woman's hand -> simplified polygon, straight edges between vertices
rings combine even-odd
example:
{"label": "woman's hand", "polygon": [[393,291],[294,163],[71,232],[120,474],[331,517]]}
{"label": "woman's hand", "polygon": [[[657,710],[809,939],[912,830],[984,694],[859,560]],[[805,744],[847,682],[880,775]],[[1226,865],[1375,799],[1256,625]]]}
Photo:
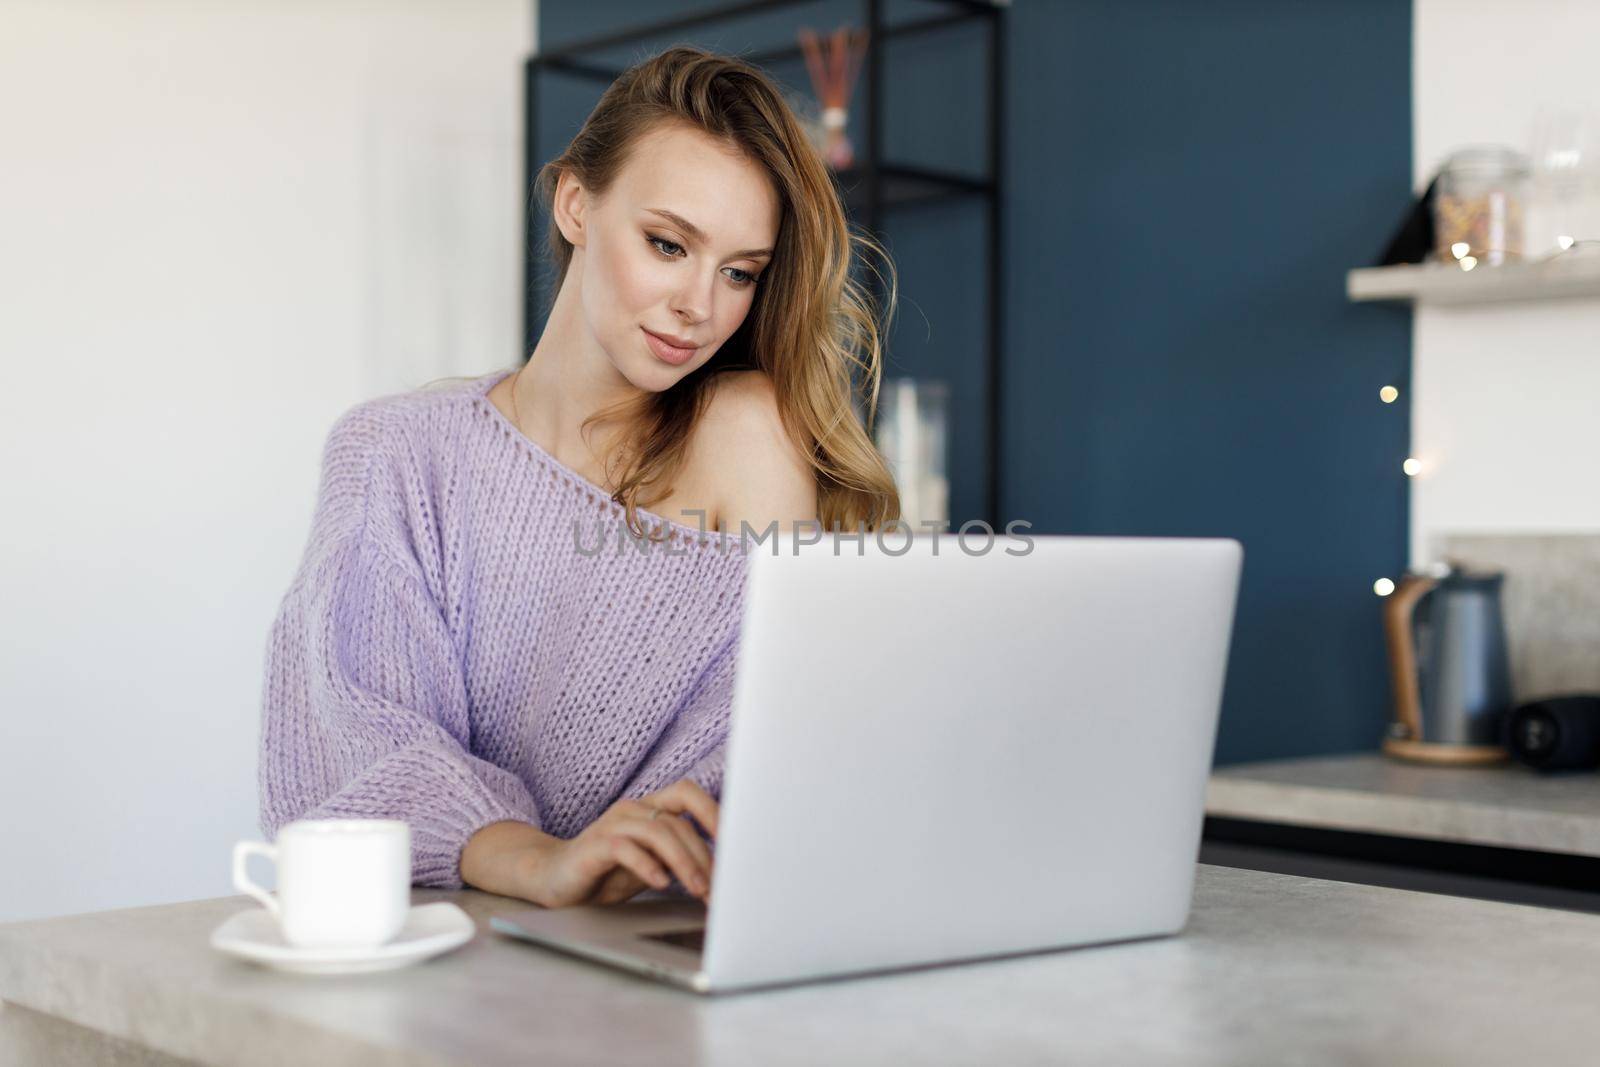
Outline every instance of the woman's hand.
{"label": "woman's hand", "polygon": [[628,899],[647,888],[666,888],[674,875],[692,893],[708,903],[713,866],[711,852],[686,816],[691,816],[715,839],[719,809],[717,802],[697,784],[686,778],[638,799],[620,799],[571,840],[556,839],[533,856],[533,867],[523,896],[550,909],[576,904],[612,904]]}

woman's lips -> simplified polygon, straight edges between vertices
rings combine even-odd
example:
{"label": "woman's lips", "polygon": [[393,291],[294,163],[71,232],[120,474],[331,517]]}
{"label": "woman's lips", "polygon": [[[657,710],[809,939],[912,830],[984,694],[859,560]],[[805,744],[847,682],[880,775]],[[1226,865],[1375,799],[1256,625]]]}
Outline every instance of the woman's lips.
{"label": "woman's lips", "polygon": [[680,365],[689,360],[697,350],[695,347],[678,347],[667,342],[647,329],[641,328],[645,334],[649,345],[656,356],[663,361],[674,366]]}

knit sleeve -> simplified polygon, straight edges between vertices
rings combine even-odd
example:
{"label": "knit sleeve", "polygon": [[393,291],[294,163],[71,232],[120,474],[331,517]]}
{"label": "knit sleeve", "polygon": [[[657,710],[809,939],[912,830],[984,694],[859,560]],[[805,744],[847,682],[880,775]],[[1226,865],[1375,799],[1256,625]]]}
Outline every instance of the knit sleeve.
{"label": "knit sleeve", "polygon": [[317,528],[350,530],[336,545],[314,547],[281,605],[268,640],[259,773],[261,828],[270,841],[282,825],[294,819],[385,818],[405,820],[411,827],[413,885],[461,889],[460,852],[477,829],[498,821],[513,820],[540,826],[540,814],[525,783],[514,774],[472,753],[465,679],[448,627],[420,572],[372,536],[366,524],[330,523],[326,511],[360,504],[338,503],[325,480]]}
{"label": "knit sleeve", "polygon": [[733,698],[739,632],[736,627],[706,666],[688,694],[657,747],[656,758],[650,760],[629,795],[640,795],[658,790],[676,780],[686,778],[693,781],[720,803]]}

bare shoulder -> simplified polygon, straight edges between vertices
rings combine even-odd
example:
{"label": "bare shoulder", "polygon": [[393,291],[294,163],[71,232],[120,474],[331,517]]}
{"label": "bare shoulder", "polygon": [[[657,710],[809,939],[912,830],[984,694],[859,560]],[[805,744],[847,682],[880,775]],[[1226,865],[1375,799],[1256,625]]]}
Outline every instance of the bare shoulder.
{"label": "bare shoulder", "polygon": [[722,529],[737,533],[742,520],[759,532],[775,521],[785,531],[798,520],[817,518],[817,486],[813,468],[786,431],[780,417],[775,386],[762,370],[727,371],[713,379],[711,395],[696,432],[696,450],[714,488],[715,512]]}
{"label": "bare shoulder", "polygon": [[702,417],[702,425],[707,435],[722,438],[730,436],[746,436],[780,428],[776,389],[769,376],[761,370],[750,369],[722,372],[710,381],[710,397]]}

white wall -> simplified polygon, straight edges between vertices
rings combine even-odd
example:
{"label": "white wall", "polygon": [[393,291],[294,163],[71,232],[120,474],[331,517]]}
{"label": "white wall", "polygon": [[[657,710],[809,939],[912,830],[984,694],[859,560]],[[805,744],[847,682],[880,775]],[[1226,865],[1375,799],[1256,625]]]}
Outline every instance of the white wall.
{"label": "white wall", "polygon": [[362,398],[444,376],[512,365],[521,342],[521,64],[535,47],[531,0],[113,2],[0,0],[0,443],[6,463],[5,539],[0,572],[0,921],[230,894],[229,851],[235,839],[256,836],[256,749],[265,634],[306,542],[323,434],[339,411]]}
{"label": "white wall", "polygon": [[[1428,559],[1435,534],[1478,532],[1570,532],[1600,529],[1600,298],[1458,309],[1419,308],[1414,317],[1413,453],[1425,466],[1411,484],[1413,566]],[[1419,190],[1456,146],[1495,141],[1530,151],[1534,123],[1543,108],[1583,106],[1600,121],[1600,2],[1576,0],[1414,0],[1414,179]]]}

